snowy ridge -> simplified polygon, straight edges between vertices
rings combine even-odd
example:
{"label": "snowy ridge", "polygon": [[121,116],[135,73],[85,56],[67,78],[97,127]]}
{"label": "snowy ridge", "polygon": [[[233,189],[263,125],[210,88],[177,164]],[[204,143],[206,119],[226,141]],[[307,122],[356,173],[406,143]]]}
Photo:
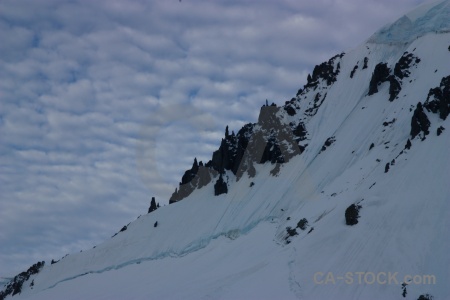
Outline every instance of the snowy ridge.
{"label": "snowy ridge", "polygon": [[[47,263],[40,272],[24,283],[21,293],[12,299],[149,299],[335,299],[401,299],[406,290],[406,299],[418,299],[420,295],[431,294],[437,299],[449,299],[450,291],[447,282],[450,277],[450,243],[447,232],[450,224],[450,188],[448,181],[450,138],[450,120],[424,107],[423,112],[429,122],[429,128],[419,122],[421,132],[414,138],[410,135],[415,112],[427,100],[430,90],[440,86],[442,79],[450,75],[450,33],[443,32],[448,23],[449,1],[441,1],[436,5],[417,12],[374,35],[368,42],[319,66],[296,96],[281,107],[274,108],[276,119],[287,128],[292,129],[300,151],[285,163],[254,164],[255,176],[246,172],[238,179],[232,171],[225,169],[222,175],[228,187],[227,193],[214,197],[214,182],[220,177],[216,173],[207,185],[194,189],[182,200],[142,216],[128,225],[126,230],[92,249],[69,255],[54,264]],[[359,282],[356,272],[399,273],[393,282],[369,284]],[[358,225],[346,226],[345,211],[353,203],[361,206]],[[411,282],[402,287],[406,275],[429,275],[436,279],[434,284],[415,284]],[[443,28],[436,33],[432,29],[417,36],[403,32],[408,20],[421,28]],[[271,130],[257,123],[252,131],[268,134]],[[352,284],[336,278],[348,273],[354,274]],[[335,278],[335,283],[324,284],[325,276],[330,272]],[[369,95],[370,82],[375,82],[377,91]],[[374,72],[381,63],[386,65],[381,75]],[[298,226],[302,219],[307,219],[303,230]],[[412,54],[411,63],[403,57]],[[390,44],[389,39],[404,42]],[[396,96],[391,100],[392,87]]]}

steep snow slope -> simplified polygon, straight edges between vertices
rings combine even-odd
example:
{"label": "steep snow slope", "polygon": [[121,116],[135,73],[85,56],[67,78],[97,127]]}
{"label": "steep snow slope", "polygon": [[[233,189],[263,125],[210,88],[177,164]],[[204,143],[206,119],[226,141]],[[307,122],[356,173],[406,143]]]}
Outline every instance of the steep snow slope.
{"label": "steep snow slope", "polygon": [[[304,124],[306,134],[299,142],[303,152],[278,165],[280,171],[270,173],[278,166],[269,162],[255,165],[255,177],[245,174],[237,181],[234,172],[224,170],[229,192],[214,197],[214,183],[218,177],[216,173],[212,181],[180,201],[140,217],[128,225],[126,230],[93,249],[67,256],[55,264],[47,263],[37,275],[31,275],[14,299],[179,299],[223,298],[228,299],[344,299],[401,299],[406,275],[418,276],[406,286],[406,299],[416,299],[427,292],[437,299],[449,299],[450,240],[448,236],[450,213],[450,191],[448,175],[450,168],[450,121],[431,110],[423,109],[431,127],[419,126],[422,131],[413,139],[411,135],[412,119],[421,103],[426,103],[430,90],[440,86],[442,79],[450,75],[450,34],[442,16],[447,16],[449,1],[439,1],[437,5],[408,14],[412,24],[409,30],[422,33],[413,39],[397,26],[382,30],[357,49],[336,57],[323,67],[335,74],[335,81],[325,77],[312,77],[298,95],[276,111],[276,118],[285,126]],[[358,224],[349,227],[345,222],[345,211],[352,203],[362,206]],[[381,63],[386,63],[389,76],[373,74]],[[391,43],[381,36],[401,36],[401,42]],[[295,227],[304,217],[308,221],[305,231]],[[416,282],[435,278],[434,284],[418,284]],[[253,124],[254,132],[263,131],[264,125]],[[366,272],[367,276],[359,280],[357,272]],[[440,126],[446,129],[438,136],[437,131]],[[372,274],[381,276],[372,283]],[[397,274],[388,280],[388,273]],[[291,237],[285,227],[291,227]]]}

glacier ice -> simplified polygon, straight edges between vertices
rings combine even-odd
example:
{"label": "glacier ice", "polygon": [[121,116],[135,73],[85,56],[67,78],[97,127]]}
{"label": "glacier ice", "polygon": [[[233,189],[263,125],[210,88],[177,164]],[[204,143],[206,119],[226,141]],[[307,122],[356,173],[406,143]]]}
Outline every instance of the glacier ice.
{"label": "glacier ice", "polygon": [[428,33],[441,33],[450,31],[450,2],[449,0],[434,2],[430,9],[430,4],[422,6],[405,15],[392,24],[387,25],[370,37],[368,41],[370,43],[385,44],[407,44]]}

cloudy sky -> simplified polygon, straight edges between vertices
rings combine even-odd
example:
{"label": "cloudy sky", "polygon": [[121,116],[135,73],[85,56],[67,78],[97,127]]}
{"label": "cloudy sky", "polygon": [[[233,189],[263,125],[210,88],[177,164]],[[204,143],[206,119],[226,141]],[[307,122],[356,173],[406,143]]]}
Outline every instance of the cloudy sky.
{"label": "cloudy sky", "polygon": [[423,1],[419,0],[184,0],[0,0],[0,276],[14,275],[40,260],[58,259],[67,253],[88,249],[108,238],[139,215],[146,213],[152,195],[162,204],[166,203],[185,170],[191,166],[194,157],[207,162],[218,146],[226,125],[236,131],[245,123],[256,121],[259,108],[267,100],[280,104],[294,96],[314,66],[336,54],[357,46],[383,25],[396,19]]}

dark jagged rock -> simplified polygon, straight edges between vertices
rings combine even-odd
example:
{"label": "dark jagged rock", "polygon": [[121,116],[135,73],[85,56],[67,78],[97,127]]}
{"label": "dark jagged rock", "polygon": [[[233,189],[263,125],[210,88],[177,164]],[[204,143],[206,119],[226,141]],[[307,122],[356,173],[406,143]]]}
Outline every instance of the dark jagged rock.
{"label": "dark jagged rock", "polygon": [[396,99],[401,90],[402,79],[409,77],[410,73],[410,67],[417,65],[421,61],[420,58],[416,57],[411,53],[405,52],[399,60],[394,67],[394,74],[389,76],[388,80],[390,84],[389,91],[390,96],[389,101]]}
{"label": "dark jagged rock", "polygon": [[308,226],[308,222],[306,218],[302,218],[297,224],[297,228],[302,229],[300,230],[305,230]]}
{"label": "dark jagged rock", "polygon": [[[421,294],[417,300],[432,300],[435,298],[432,295],[428,294],[422,294],[422,296]],[[450,52],[450,48],[449,46],[449,50]]]}
{"label": "dark jagged rock", "polygon": [[437,128],[437,136],[440,136],[445,129],[443,126],[441,126]]}
{"label": "dark jagged rock", "polygon": [[358,64],[357,66],[356,64],[350,74],[350,78],[354,78],[353,77],[355,73],[358,68]]}
{"label": "dark jagged rock", "polygon": [[[287,126],[281,122],[278,116],[280,110],[277,106],[269,107],[262,107],[259,116],[257,125],[261,128],[252,135],[236,174],[238,180],[246,171],[251,178],[255,172],[254,163],[265,163],[270,161],[273,164],[279,164],[287,162],[295,155],[302,154],[294,135],[291,124]],[[273,173],[280,167],[275,166]]]}
{"label": "dark jagged rock", "polygon": [[305,127],[304,123],[300,122],[299,123],[295,128],[293,131],[293,133],[298,139],[298,141],[301,141],[306,139],[307,132]]}
{"label": "dark jagged rock", "polygon": [[314,116],[317,112],[320,107],[325,100],[327,95],[327,92],[322,98],[320,93],[317,93],[314,99],[314,102],[313,106],[305,110],[305,114],[309,116]]}
{"label": "dark jagged rock", "polygon": [[378,64],[377,64],[372,75],[372,77],[369,86],[369,90],[368,94],[369,96],[374,94],[378,92],[378,86],[382,83],[389,80],[390,70],[387,66],[387,64],[385,63],[380,63]]}
{"label": "dark jagged rock", "polygon": [[435,88],[430,89],[427,99],[424,104],[424,107],[429,111],[435,113],[439,113],[439,117],[444,121],[450,113],[450,75],[441,79],[440,86]]}
{"label": "dark jagged rock", "polygon": [[391,101],[391,102],[396,99],[401,90],[401,86],[400,82],[396,79],[396,77],[391,75],[390,77],[389,75],[389,84],[390,82],[389,90],[390,98],[389,96],[389,101]]}
{"label": "dark jagged rock", "polygon": [[264,130],[265,129],[269,129],[273,127],[274,126],[278,125],[279,121],[276,115],[280,109],[276,106],[265,106],[261,107],[260,113],[258,117],[258,124],[262,126]]}
{"label": "dark jagged rock", "polygon": [[370,151],[374,146],[374,143],[371,143],[370,147],[369,148]]}
{"label": "dark jagged rock", "polygon": [[295,228],[287,227],[286,226],[286,230],[289,236],[291,237],[297,235],[299,234],[297,233]]}
{"label": "dark jagged rock", "polygon": [[388,122],[384,121],[382,125],[385,126],[385,127],[395,123],[396,119],[394,117],[394,119]]}
{"label": "dark jagged rock", "polygon": [[220,194],[225,194],[228,192],[227,183],[223,180],[222,173],[221,175],[220,173],[219,178],[216,182],[214,186],[215,196],[222,195]]}
{"label": "dark jagged rock", "polygon": [[425,113],[424,113],[422,104],[419,102],[416,107],[413,114],[411,122],[411,129],[410,133],[413,140],[421,131],[424,135],[423,138],[424,140],[425,136],[429,134],[430,121],[429,120]]}
{"label": "dark jagged rock", "polygon": [[327,139],[322,147],[320,152],[318,153],[320,153],[324,151],[335,142],[335,137],[333,136]]}
{"label": "dark jagged rock", "polygon": [[353,204],[347,208],[345,212],[345,216],[346,224],[350,226],[356,225],[358,223],[359,213],[359,212],[362,207],[361,205]]}
{"label": "dark jagged rock", "polygon": [[287,113],[288,115],[293,116],[297,113],[296,112],[295,110],[292,106],[288,105],[290,106],[285,106],[284,109]]}
{"label": "dark jagged rock", "polygon": [[402,79],[406,77],[409,77],[410,73],[409,68],[413,65],[417,64],[421,61],[420,58],[415,57],[412,53],[405,52],[396,64],[394,68],[394,75],[400,79]]}
{"label": "dark jagged rock", "polygon": [[[231,170],[235,175],[239,167],[240,163],[253,131],[253,124],[247,124],[240,130],[236,136],[226,136],[222,141],[220,146],[218,150],[213,153],[212,159],[206,166],[212,168],[218,172],[222,173],[226,170]],[[274,108],[271,106],[263,106],[269,109]]]}
{"label": "dark jagged rock", "polygon": [[195,176],[197,173],[199,168],[198,163],[196,158],[195,157],[193,165],[191,169],[186,171],[182,178],[181,184],[186,184],[192,181],[192,180]]}
{"label": "dark jagged rock", "polygon": [[270,139],[269,139],[265,146],[263,154],[259,163],[263,164],[269,161],[273,164],[276,163],[283,163],[285,162],[284,157],[282,154],[280,147],[276,141],[276,140],[272,138]]}
{"label": "dark jagged rock", "polygon": [[200,188],[206,185],[211,181],[213,177],[217,175],[218,172],[210,167],[201,165],[199,165],[197,173],[192,179],[191,181],[184,184],[180,183],[179,188],[176,189],[169,200],[169,204],[171,204],[181,200],[190,195],[195,189]]}
{"label": "dark jagged rock", "polygon": [[401,284],[402,290],[402,296],[405,298],[407,294],[407,290],[406,287],[408,284],[404,282]]}
{"label": "dark jagged rock", "polygon": [[386,163],[385,168],[385,173],[387,173],[389,171],[390,165],[389,163]]}
{"label": "dark jagged rock", "polygon": [[27,281],[28,281],[31,275],[37,274],[41,270],[45,263],[46,262],[42,261],[31,266],[28,270],[17,275],[4,287],[4,290],[0,291],[0,300],[3,300],[9,295],[13,296],[21,293],[23,284]]}
{"label": "dark jagged rock", "polygon": [[364,59],[364,63],[362,69],[367,69],[368,67],[367,63],[368,65],[368,59],[369,61],[368,57],[365,57]]}
{"label": "dark jagged rock", "polygon": [[410,149],[412,145],[410,140],[408,139],[404,149],[410,150],[408,149]]}
{"label": "dark jagged rock", "polygon": [[[270,174],[275,175],[279,172],[282,164],[288,162],[293,156],[301,154],[307,145],[297,144],[307,138],[307,130],[302,122],[285,125],[280,117],[284,114],[294,116],[299,108],[297,102],[298,98],[291,98],[282,109],[273,103],[270,106],[268,100],[262,107],[256,124],[248,124],[241,128],[237,134],[230,134],[227,126],[225,130],[225,135],[220,144],[219,149],[214,152],[211,160],[204,165],[195,159],[191,169],[185,172],[179,186],[172,195],[169,201],[170,204],[181,200],[190,195],[194,190],[207,184],[218,174],[222,174],[226,171],[231,171],[238,181],[245,174],[252,178],[257,173],[254,164],[265,163],[269,162],[275,165]],[[340,71],[340,63],[335,61],[345,54],[340,54],[323,63],[315,68],[312,74],[308,76],[308,83],[299,91],[298,95],[317,87],[320,81],[330,85],[336,81],[336,77]],[[313,107],[307,111],[313,116],[325,99],[326,95],[317,94]]]}
{"label": "dark jagged rock", "polygon": [[158,222],[157,220],[154,224],[154,228],[156,228],[158,226]]}
{"label": "dark jagged rock", "polygon": [[294,236],[298,235],[298,234],[295,228],[292,228],[288,226],[289,227],[286,227],[287,236],[285,238],[286,244],[289,244],[291,241],[289,239]]}
{"label": "dark jagged rock", "polygon": [[158,207],[155,200],[155,197],[152,197],[149,209],[148,208],[148,213],[150,213],[156,210]]}
{"label": "dark jagged rock", "polygon": [[320,65],[316,65],[313,71],[312,76],[308,73],[307,82],[303,89],[310,88],[314,88],[318,85],[321,80],[326,81],[327,85],[329,86],[335,82],[340,71],[340,65],[338,62],[336,70],[334,70],[334,63],[337,58],[341,58],[344,56],[344,52],[340,54],[335,56],[326,62],[324,62]]}

